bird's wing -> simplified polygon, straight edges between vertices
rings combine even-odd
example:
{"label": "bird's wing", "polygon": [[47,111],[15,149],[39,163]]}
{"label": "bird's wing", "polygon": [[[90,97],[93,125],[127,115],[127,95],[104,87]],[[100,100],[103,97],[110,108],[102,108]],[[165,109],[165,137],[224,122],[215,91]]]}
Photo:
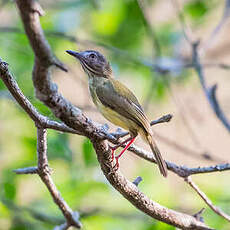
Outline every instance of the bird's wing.
{"label": "bird's wing", "polygon": [[131,120],[148,132],[149,128],[149,123],[147,117],[146,117],[142,108],[134,94],[124,85],[118,81],[114,79],[110,79],[107,81],[105,81],[103,85],[97,87],[96,89],[96,93],[98,98],[103,105],[110,108],[118,113],[123,116]]}

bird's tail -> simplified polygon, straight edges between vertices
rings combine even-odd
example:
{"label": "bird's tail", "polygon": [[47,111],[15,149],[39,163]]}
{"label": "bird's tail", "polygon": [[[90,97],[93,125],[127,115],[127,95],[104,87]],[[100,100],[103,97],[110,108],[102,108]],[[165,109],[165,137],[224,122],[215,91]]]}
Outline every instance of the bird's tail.
{"label": "bird's tail", "polygon": [[161,174],[165,177],[167,177],[167,167],[165,162],[162,157],[160,152],[151,134],[148,134],[147,137],[147,139],[152,151],[153,152],[159,168]]}

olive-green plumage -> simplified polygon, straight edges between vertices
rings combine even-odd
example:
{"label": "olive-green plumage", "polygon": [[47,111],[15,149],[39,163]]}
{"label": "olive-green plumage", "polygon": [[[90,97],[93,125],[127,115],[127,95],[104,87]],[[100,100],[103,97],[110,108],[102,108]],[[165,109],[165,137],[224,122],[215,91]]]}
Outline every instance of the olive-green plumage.
{"label": "olive-green plumage", "polygon": [[76,57],[80,62],[83,68],[89,77],[89,89],[94,103],[102,114],[107,119],[114,124],[119,126],[129,131],[131,136],[136,137],[139,133],[143,138],[150,146],[154,154],[160,170],[161,174],[166,177],[167,175],[167,167],[154,140],[150,124],[142,108],[134,94],[124,85],[120,82],[116,80],[112,77],[112,71],[110,65],[104,57],[103,55],[96,51],[85,51],[80,53],[72,51],[66,51],[71,55]]}

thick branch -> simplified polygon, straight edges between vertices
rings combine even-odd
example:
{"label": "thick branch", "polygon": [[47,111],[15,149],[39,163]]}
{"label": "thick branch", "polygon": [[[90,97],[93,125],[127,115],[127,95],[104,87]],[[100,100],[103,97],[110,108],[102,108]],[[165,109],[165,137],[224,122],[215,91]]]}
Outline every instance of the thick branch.
{"label": "thick branch", "polygon": [[37,110],[25,96],[20,89],[17,83],[8,69],[8,64],[0,60],[0,76],[6,86],[14,98],[25,112],[26,112],[35,123],[36,126],[39,126],[45,128],[49,128],[54,129],[60,131],[65,131],[78,134],[82,134],[76,130],[70,128],[66,125],[64,123],[60,123],[56,121],[53,121],[46,117],[40,114]]}
{"label": "thick branch", "polygon": [[192,216],[172,210],[162,206],[159,204],[151,200],[144,194],[140,191],[136,185],[129,181],[118,171],[113,171],[113,166],[110,160],[111,154],[109,150],[107,145],[103,142],[93,142],[94,147],[97,153],[97,156],[100,163],[102,169],[106,177],[111,184],[127,199],[136,207],[148,215],[158,220],[164,221],[164,222],[178,227],[182,229],[210,229],[203,223],[197,220]]}

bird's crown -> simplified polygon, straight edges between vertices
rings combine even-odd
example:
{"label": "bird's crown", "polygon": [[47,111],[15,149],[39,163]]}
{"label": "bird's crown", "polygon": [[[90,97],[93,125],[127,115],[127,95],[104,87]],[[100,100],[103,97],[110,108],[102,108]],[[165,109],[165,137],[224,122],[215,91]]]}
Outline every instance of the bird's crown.
{"label": "bird's crown", "polygon": [[92,50],[88,50],[80,52],[78,52],[67,50],[66,52],[71,55],[77,58],[80,62],[85,72],[86,72],[92,76],[96,76],[107,77],[111,76],[112,72],[109,62],[106,59],[100,52]]}

